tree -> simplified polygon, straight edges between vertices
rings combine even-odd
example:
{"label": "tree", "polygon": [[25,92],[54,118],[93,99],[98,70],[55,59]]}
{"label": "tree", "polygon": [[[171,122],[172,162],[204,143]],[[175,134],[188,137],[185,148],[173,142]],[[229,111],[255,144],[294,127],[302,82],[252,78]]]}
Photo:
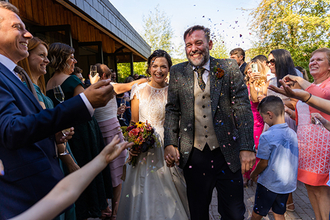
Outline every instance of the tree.
{"label": "tree", "polygon": [[320,47],[329,47],[330,45],[329,37],[330,25],[330,0],[262,0],[257,8],[252,11],[250,15],[252,15],[253,21],[250,28],[257,36],[257,41],[254,42],[254,47],[249,51],[255,55],[261,54],[268,55],[269,52],[274,49],[287,49],[291,54],[295,64],[308,69],[308,62],[311,52]]}
{"label": "tree", "polygon": [[[127,77],[131,75],[130,71],[130,63],[118,63],[117,66],[118,73],[118,77],[117,81],[120,82],[124,82],[124,81]],[[134,74],[142,75],[146,75],[146,68],[147,70],[146,62],[134,62],[133,64]]]}
{"label": "tree", "polygon": [[[157,5],[154,10],[149,12],[148,16],[143,16],[143,23],[144,21],[142,36],[145,41],[151,46],[151,50],[152,52],[157,49],[161,49],[167,51],[172,57],[178,51],[173,48],[175,48],[173,42],[172,44],[173,32],[171,25],[170,19],[164,12],[159,10],[159,5]],[[117,65],[118,71],[118,78],[119,82],[121,82],[130,75],[130,63],[122,63]],[[134,73],[137,73],[139,75],[146,75],[147,66],[146,62],[134,62]],[[183,47],[180,44],[179,48]]]}
{"label": "tree", "polygon": [[165,12],[159,10],[159,5],[157,5],[154,10],[155,11],[150,11],[147,17],[143,16],[143,21],[144,23],[142,36],[147,43],[151,46],[151,51],[153,51],[157,49],[161,49],[166,51],[171,55],[173,55],[174,49],[172,41],[173,35],[173,31],[171,25],[170,19],[165,13]]}
{"label": "tree", "polygon": [[210,49],[210,55],[215,58],[219,59],[223,58],[227,58],[228,56],[228,52],[225,44],[223,39],[221,35],[217,37],[213,37],[212,42],[213,40],[213,47],[211,51]]}

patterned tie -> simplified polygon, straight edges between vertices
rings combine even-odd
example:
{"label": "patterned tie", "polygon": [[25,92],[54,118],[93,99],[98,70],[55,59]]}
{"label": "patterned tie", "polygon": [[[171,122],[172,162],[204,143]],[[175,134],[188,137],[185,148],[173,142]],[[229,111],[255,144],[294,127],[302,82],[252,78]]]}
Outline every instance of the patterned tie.
{"label": "patterned tie", "polygon": [[16,66],[14,69],[15,72],[19,74],[22,78],[22,79],[26,84],[29,90],[33,93],[34,97],[38,100],[38,97],[35,89],[31,80],[23,68],[19,66]]}
{"label": "patterned tie", "polygon": [[198,74],[198,84],[202,91],[206,90],[205,89],[205,85],[206,86],[204,81],[203,80],[202,76],[205,70],[203,67],[199,67],[201,68],[196,68],[196,70]]}

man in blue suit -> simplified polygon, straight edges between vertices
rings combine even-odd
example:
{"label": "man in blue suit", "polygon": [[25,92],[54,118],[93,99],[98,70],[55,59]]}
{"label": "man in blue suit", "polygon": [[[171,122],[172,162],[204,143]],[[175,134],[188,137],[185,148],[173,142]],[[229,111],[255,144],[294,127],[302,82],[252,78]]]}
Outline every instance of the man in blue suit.
{"label": "man in blue suit", "polygon": [[54,187],[63,176],[59,166],[55,145],[61,138],[55,138],[54,134],[64,129],[75,125],[83,121],[90,120],[93,113],[93,108],[102,107],[112,98],[114,93],[109,81],[101,81],[91,86],[81,94],[72,98],[69,102],[65,102],[50,110],[43,110],[32,92],[23,84],[15,71],[17,62],[28,56],[27,46],[28,40],[33,37],[25,28],[24,24],[19,17],[17,8],[9,3],[0,0],[0,122],[0,159],[3,163],[5,168],[5,175],[0,177],[0,219],[6,219],[17,215],[26,210],[43,197]]}

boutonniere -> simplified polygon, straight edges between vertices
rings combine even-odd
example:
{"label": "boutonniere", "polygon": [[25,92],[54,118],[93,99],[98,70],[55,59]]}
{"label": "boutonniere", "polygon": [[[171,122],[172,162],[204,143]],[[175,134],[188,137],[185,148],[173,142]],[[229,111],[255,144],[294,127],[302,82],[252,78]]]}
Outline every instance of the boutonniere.
{"label": "boutonniere", "polygon": [[214,71],[216,75],[216,76],[219,80],[222,76],[223,78],[224,72],[224,70],[220,68],[214,67]]}

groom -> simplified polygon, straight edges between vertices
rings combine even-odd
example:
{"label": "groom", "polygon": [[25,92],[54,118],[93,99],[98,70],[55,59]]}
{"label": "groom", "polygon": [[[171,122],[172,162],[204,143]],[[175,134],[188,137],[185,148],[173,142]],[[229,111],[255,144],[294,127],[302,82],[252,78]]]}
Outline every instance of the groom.
{"label": "groom", "polygon": [[173,166],[175,162],[183,169],[186,182],[189,207],[192,220],[209,219],[209,205],[211,201],[213,190],[215,186],[218,193],[218,210],[223,220],[239,220],[244,219],[245,208],[243,200],[243,187],[242,174],[251,169],[255,161],[253,130],[253,117],[248,97],[248,92],[237,64],[234,60],[219,60],[209,56],[209,52],[212,48],[213,43],[210,39],[210,29],[197,25],[186,30],[184,36],[186,55],[189,61],[173,66],[170,71],[170,80],[168,92],[168,102],[166,106],[165,131],[165,159],[168,166]]}

